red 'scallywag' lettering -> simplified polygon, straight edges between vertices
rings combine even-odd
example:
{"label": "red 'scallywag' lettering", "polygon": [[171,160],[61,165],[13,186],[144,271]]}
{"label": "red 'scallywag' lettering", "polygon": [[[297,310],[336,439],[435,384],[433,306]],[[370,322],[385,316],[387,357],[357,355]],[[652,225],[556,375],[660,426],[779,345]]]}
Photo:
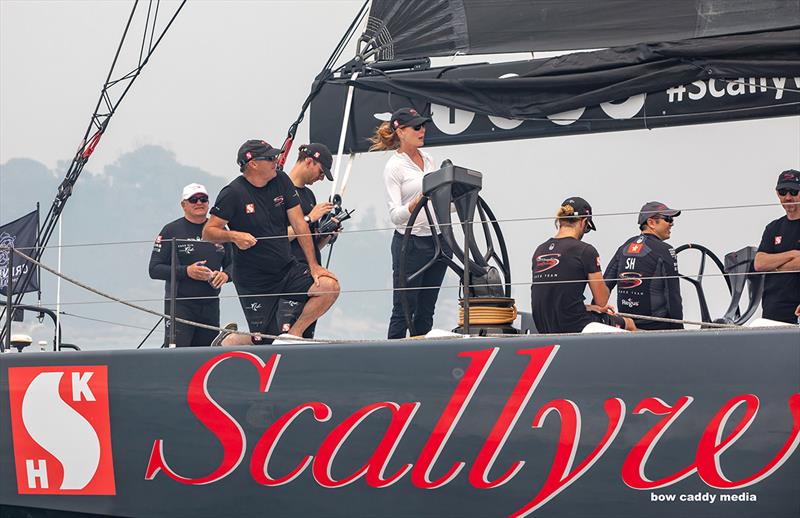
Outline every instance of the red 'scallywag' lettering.
{"label": "red 'scallywag' lettering", "polygon": [[[359,409],[331,430],[317,450],[316,456],[307,453],[289,473],[279,476],[269,474],[269,462],[280,439],[298,417],[308,409],[317,422],[328,422],[333,414],[332,408],[321,402],[306,402],[294,408],[276,420],[264,433],[254,448],[249,470],[255,482],[267,486],[279,486],[292,482],[310,466],[314,480],[325,488],[341,488],[363,477],[369,487],[382,488],[395,484],[410,472],[412,485],[425,489],[437,489],[451,482],[467,464],[463,461],[454,462],[439,478],[432,479],[433,467],[500,349],[496,348],[463,352],[457,356],[469,359],[469,365],[450,398],[415,463],[402,465],[390,476],[384,473],[421,403],[380,401]],[[789,406],[793,423],[788,439],[774,457],[757,473],[738,481],[730,481],[721,470],[720,457],[747,429],[754,420],[759,406],[756,395],[746,394],[732,398],[720,409],[703,432],[694,462],[676,473],[658,480],[650,480],[645,473],[646,462],[664,434],[693,401],[691,396],[681,396],[672,406],[655,397],[644,398],[634,409],[635,416],[647,413],[663,416],[632,448],[622,466],[622,479],[631,489],[648,490],[666,487],[697,473],[706,484],[720,489],[737,489],[760,482],[773,473],[791,456],[800,442],[800,394],[790,395]],[[225,478],[239,466],[246,450],[246,437],[238,422],[216,403],[208,393],[209,377],[218,365],[230,358],[245,359],[257,368],[260,377],[259,390],[264,393],[268,392],[281,356],[273,354],[267,363],[251,353],[236,351],[220,354],[200,367],[189,383],[188,402],[193,414],[220,440],[224,455],[218,466],[206,476],[194,478],[178,475],[166,463],[162,438],[155,440],[145,476],[150,481],[162,470],[172,479],[185,484],[209,484]],[[603,404],[608,420],[606,433],[589,455],[573,470],[581,434],[581,414],[577,404],[567,399],[551,400],[539,409],[530,426],[539,429],[550,414],[558,414],[561,426],[558,445],[547,478],[538,493],[526,504],[514,512],[512,516],[527,516],[546,504],[586,473],[604,454],[618,435],[626,415],[625,402],[619,398],[609,398]],[[522,469],[525,461],[517,460],[498,478],[490,481],[489,474],[506,441],[560,347],[551,346],[519,350],[517,354],[528,357],[527,365],[477,456],[469,474],[469,482],[478,489],[491,489],[507,483]],[[341,479],[333,478],[332,468],[337,454],[354,430],[376,412],[390,412],[391,419],[378,445],[359,469]],[[723,431],[732,415],[743,404],[746,412],[729,434],[723,438]]]}
{"label": "red 'scallywag' lettering", "polygon": [[208,393],[207,386],[210,375],[218,365],[230,358],[246,359],[258,369],[260,378],[259,389],[262,393],[268,391],[280,358],[280,354],[274,354],[266,364],[257,356],[247,352],[233,351],[221,354],[211,359],[201,366],[190,381],[187,398],[188,405],[194,414],[218,439],[223,447],[223,459],[215,470],[204,477],[190,478],[179,475],[169,467],[164,457],[164,445],[162,439],[157,439],[154,443],[145,475],[146,480],[152,480],[159,471],[163,470],[170,478],[186,484],[199,485],[215,482],[225,477],[235,470],[242,461],[246,446],[246,437],[239,423],[215,402]]}

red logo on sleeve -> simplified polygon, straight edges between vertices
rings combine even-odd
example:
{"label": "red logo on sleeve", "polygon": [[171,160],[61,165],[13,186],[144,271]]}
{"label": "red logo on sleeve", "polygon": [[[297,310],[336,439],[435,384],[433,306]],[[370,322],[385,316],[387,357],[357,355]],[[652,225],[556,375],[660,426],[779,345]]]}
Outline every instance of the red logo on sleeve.
{"label": "red logo on sleeve", "polygon": [[782,241],[782,236],[775,236],[774,239],[774,245],[780,245]]}
{"label": "red logo on sleeve", "polygon": [[596,259],[596,263],[598,267],[601,267],[601,260],[599,256],[597,256]]}
{"label": "red logo on sleeve", "polygon": [[16,367],[8,369],[9,392],[15,467],[19,494],[57,494],[116,495],[111,442],[109,411],[107,366],[87,366]]}
{"label": "red logo on sleeve", "polygon": [[253,203],[250,203],[245,205],[245,209],[247,214],[253,214],[255,211],[255,207]]}

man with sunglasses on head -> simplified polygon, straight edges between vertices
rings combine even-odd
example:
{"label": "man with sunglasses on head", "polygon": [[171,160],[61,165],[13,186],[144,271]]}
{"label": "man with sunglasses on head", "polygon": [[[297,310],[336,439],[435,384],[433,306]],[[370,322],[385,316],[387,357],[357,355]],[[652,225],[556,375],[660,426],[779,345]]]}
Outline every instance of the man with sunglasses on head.
{"label": "man with sunglasses on head", "polygon": [[[654,201],[644,204],[638,216],[638,222],[641,233],[628,239],[616,252],[603,275],[610,290],[617,286],[617,306],[620,312],[679,320],[683,319],[682,303],[675,250],[665,241],[670,238],[674,220],[682,212],[669,208],[664,203]],[[639,319],[633,319],[637,329],[652,330],[683,329],[683,324]]]}
{"label": "man with sunglasses on head", "polygon": [[782,217],[773,221],[766,226],[754,262],[755,270],[761,272],[774,272],[765,276],[764,291],[762,301],[762,317],[769,319],[789,323],[798,323],[798,317],[796,313],[800,308],[800,171],[790,169],[780,173],[776,187],[776,193],[786,214]]}
{"label": "man with sunglasses on head", "polygon": [[[232,249],[230,245],[217,245],[201,241],[203,228],[206,222],[209,208],[209,197],[206,188],[202,184],[193,183],[184,187],[180,203],[184,216],[164,226],[155,241],[149,265],[149,273],[151,278],[165,281],[165,314],[170,314],[172,238],[176,239],[177,258],[178,262],[176,273],[177,284],[175,317],[216,327],[220,324],[219,294],[221,286],[231,278],[232,260]],[[176,321],[175,328],[175,346],[209,346],[218,332]],[[165,346],[169,343],[171,321],[167,319],[165,325]]]}
{"label": "man with sunglasses on head", "polygon": [[[303,311],[287,333],[300,338],[307,328],[332,306],[339,294],[339,284],[334,274],[321,266],[317,260],[308,225],[304,219],[297,190],[286,173],[276,167],[276,159],[281,151],[262,140],[248,140],[238,149],[237,160],[242,175],[223,188],[211,210],[211,216],[203,231],[203,238],[216,243],[231,242],[236,245],[234,249],[234,283],[251,332],[273,335],[281,334],[276,318],[278,299],[284,298],[305,304]],[[272,343],[270,340],[223,332],[214,341],[211,345],[239,345]],[[298,262],[292,254],[287,234],[287,225],[291,225],[307,260],[305,264]]]}

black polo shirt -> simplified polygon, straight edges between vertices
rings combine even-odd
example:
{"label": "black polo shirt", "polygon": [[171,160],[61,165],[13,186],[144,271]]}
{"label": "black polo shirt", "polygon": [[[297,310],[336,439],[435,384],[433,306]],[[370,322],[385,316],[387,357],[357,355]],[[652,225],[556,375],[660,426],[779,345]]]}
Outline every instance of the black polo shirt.
{"label": "black polo shirt", "polygon": [[[308,187],[296,187],[301,207],[304,215],[308,215],[317,203],[314,193]],[[299,262],[306,263],[308,262],[297,238],[291,241],[291,249],[294,256]],[[321,264],[321,252],[317,246],[317,242],[320,236],[311,236],[314,244],[314,249],[317,262]],[[312,234],[318,230],[318,222],[309,223],[310,230]]]}
{"label": "black polo shirt", "polygon": [[256,245],[244,251],[234,245],[234,280],[237,285],[249,286],[268,284],[279,281],[293,259],[287,234],[288,219],[287,211],[299,204],[298,194],[288,175],[279,169],[277,175],[263,187],[255,187],[241,175],[222,189],[210,213],[226,221],[230,230],[249,233],[258,239]]}
{"label": "black polo shirt", "polygon": [[[764,291],[762,301],[763,317],[774,320],[790,323],[798,323],[794,312],[800,302],[800,273],[766,273]],[[790,220],[784,216],[766,225],[758,251],[773,254],[796,250],[800,250],[800,220]]]}

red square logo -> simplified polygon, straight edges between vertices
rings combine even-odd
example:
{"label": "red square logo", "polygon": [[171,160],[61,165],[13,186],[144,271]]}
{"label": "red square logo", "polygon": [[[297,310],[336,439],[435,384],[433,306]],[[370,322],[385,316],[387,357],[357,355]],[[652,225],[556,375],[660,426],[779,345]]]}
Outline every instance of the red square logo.
{"label": "red square logo", "polygon": [[643,245],[642,243],[631,243],[628,248],[628,253],[634,254],[638,254],[642,251]]}
{"label": "red square logo", "polygon": [[8,369],[9,392],[13,443],[18,490],[18,494],[57,494],[116,495],[110,429],[107,366],[80,366],[17,367]]}
{"label": "red square logo", "polygon": [[774,239],[774,245],[780,245],[782,241],[782,236],[775,236]]}
{"label": "red square logo", "polygon": [[253,214],[255,211],[255,207],[253,203],[248,203],[250,204],[246,204],[245,209],[247,214]]}

